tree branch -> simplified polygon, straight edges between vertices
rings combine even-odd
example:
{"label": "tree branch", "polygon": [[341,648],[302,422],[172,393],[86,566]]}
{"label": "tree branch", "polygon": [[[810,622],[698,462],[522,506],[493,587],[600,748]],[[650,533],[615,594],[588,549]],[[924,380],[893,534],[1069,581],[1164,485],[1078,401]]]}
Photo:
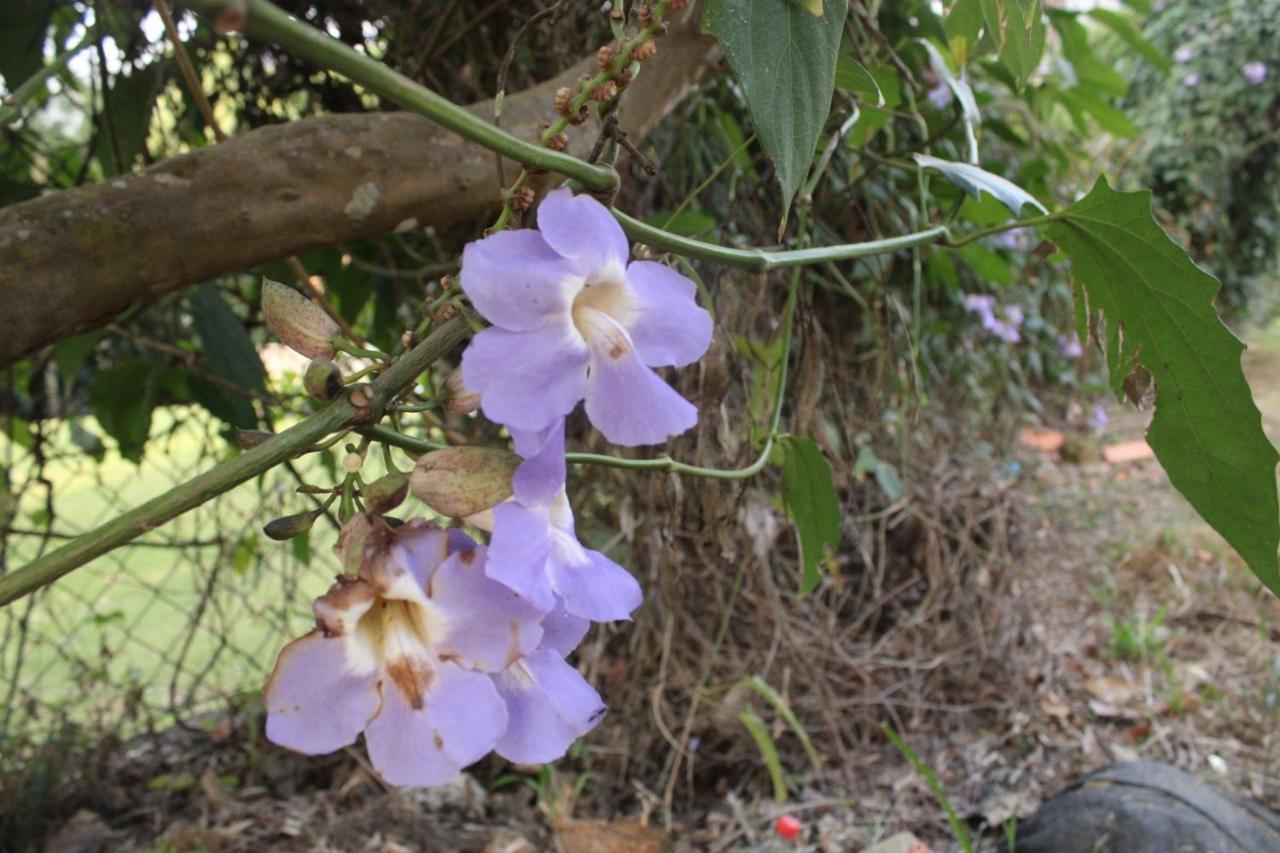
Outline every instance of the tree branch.
{"label": "tree branch", "polygon": [[[120,312],[153,301],[175,289],[305,251],[387,233],[399,227],[441,225],[478,218],[501,206],[500,190],[493,155],[417,115],[401,112],[325,116],[259,129],[132,174],[0,209],[0,368],[62,337],[99,326]],[[635,137],[648,133],[715,57],[714,40],[699,33],[690,15],[662,41],[663,61],[649,63],[622,97],[622,127]],[[551,116],[554,90],[597,68],[592,56],[545,83],[504,99],[504,126],[524,139],[536,139],[540,122]],[[568,152],[584,157],[597,131],[590,124],[572,129]],[[477,116],[492,117],[492,101],[468,107]]]}

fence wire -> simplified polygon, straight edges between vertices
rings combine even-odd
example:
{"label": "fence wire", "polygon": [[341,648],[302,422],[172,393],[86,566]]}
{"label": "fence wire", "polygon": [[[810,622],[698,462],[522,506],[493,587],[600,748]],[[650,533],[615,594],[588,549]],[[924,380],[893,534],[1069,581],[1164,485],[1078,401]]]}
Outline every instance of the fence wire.
{"label": "fence wire", "polygon": [[[306,509],[308,502],[294,491],[299,481],[286,468],[277,468],[71,573],[51,586],[0,610],[0,770],[17,772],[41,744],[69,736],[119,738],[176,725],[197,725],[208,712],[244,703],[260,690],[281,645],[311,627],[309,603],[332,579],[328,554],[337,532],[322,521],[303,539],[277,544],[259,532],[266,519]],[[231,452],[219,425],[200,409],[158,410],[145,456],[137,467],[112,452],[89,454],[95,427],[88,419],[39,425],[27,446],[0,435],[0,457],[6,469],[8,489],[0,510],[0,571],[12,571],[133,506],[195,476]],[[299,464],[314,471],[321,466],[309,456]]]}

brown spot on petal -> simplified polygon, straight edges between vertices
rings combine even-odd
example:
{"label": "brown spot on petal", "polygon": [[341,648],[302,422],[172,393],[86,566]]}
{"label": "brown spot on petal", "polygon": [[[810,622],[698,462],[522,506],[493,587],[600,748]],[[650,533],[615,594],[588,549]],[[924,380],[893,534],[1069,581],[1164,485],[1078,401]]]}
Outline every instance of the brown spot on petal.
{"label": "brown spot on petal", "polygon": [[424,707],[424,697],[434,679],[435,673],[428,661],[422,658],[405,656],[386,662],[386,672],[411,708],[418,710]]}
{"label": "brown spot on petal", "polygon": [[460,552],[459,557],[462,562],[467,565],[471,565],[475,562],[476,554],[475,548]]}
{"label": "brown spot on petal", "polygon": [[443,750],[444,742],[442,737],[437,730],[433,730],[432,734],[435,747],[439,750]]}
{"label": "brown spot on petal", "polygon": [[346,626],[343,618],[347,611],[358,608],[363,611],[362,606],[376,597],[376,591],[364,579],[348,576],[339,576],[326,594],[315,600],[313,606],[317,627],[327,637],[339,637],[345,634]]}
{"label": "brown spot on petal", "polygon": [[509,620],[509,631],[511,635],[511,642],[502,668],[505,669],[510,666],[523,657],[520,641],[520,628],[519,623],[515,620]]}
{"label": "brown spot on petal", "polygon": [[609,359],[616,361],[622,358],[627,352],[626,347],[615,343],[608,352]]}

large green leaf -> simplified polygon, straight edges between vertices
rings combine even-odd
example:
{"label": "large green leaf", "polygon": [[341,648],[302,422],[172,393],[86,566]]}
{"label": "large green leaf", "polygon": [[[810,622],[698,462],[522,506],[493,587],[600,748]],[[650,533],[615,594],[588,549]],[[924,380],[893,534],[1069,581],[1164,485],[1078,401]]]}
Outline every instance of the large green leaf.
{"label": "large green leaf", "polygon": [[980,0],[986,31],[997,48],[1000,61],[1011,74],[1019,87],[1024,86],[1043,55],[1046,37],[1041,0]]}
{"label": "large green leaf", "polygon": [[1167,75],[1172,69],[1172,61],[1166,53],[1139,33],[1129,18],[1115,11],[1107,9],[1093,9],[1087,14],[1110,29],[1133,50],[1143,57],[1147,62]]}
{"label": "large green leaf", "polygon": [[157,404],[165,370],[158,362],[135,358],[98,372],[90,385],[90,401],[95,417],[103,428],[117,443],[120,455],[136,463],[141,461],[149,433],[153,412]]}
{"label": "large green leaf", "polygon": [[1211,304],[1220,283],[1190,260],[1153,220],[1150,192],[1117,193],[1102,178],[1087,196],[1062,212],[1062,218],[1048,225],[1049,235],[1070,257],[1076,280],[1084,285],[1090,311],[1100,312],[1106,321],[1108,359],[1126,364],[1140,360],[1157,383],[1156,409],[1146,438],[1174,484],[1204,519],[1234,547],[1264,584],[1280,595],[1277,548],[1280,543],[1280,523],[1275,468],[1278,455],[1266,437],[1241,366],[1242,344],[1222,323]]}
{"label": "large green leaf", "polygon": [[781,0],[707,0],[703,22],[704,30],[718,37],[730,64],[741,81],[757,136],[765,152],[773,159],[786,209],[805,176],[830,109],[843,24],[848,5],[844,0],[824,0],[824,18],[818,19],[795,4]]}
{"label": "large green leaf", "polygon": [[0,4],[0,74],[4,79],[6,89],[11,92],[37,73],[43,65],[43,50],[54,7],[52,0],[3,0]]}
{"label": "large green leaf", "polygon": [[[215,285],[206,283],[197,288],[191,297],[192,319],[203,350],[205,365],[209,372],[250,392],[265,393],[265,370],[240,318],[233,312]],[[236,427],[247,429],[257,426],[257,417],[249,397],[224,388],[212,386],[211,393],[223,399],[223,405],[206,406],[217,416]]]}
{"label": "large green leaf", "polygon": [[801,592],[806,594],[817,587],[822,577],[821,566],[840,544],[842,529],[839,500],[834,487],[830,466],[817,445],[808,438],[789,437],[783,441],[783,500],[797,530],[803,567]]}
{"label": "large green leaf", "polygon": [[101,135],[102,151],[99,161],[108,176],[130,172],[136,160],[144,152],[156,101],[165,84],[169,68],[166,62],[156,62],[140,70],[134,69],[129,76],[117,76],[105,95],[106,107],[97,118],[97,132]]}

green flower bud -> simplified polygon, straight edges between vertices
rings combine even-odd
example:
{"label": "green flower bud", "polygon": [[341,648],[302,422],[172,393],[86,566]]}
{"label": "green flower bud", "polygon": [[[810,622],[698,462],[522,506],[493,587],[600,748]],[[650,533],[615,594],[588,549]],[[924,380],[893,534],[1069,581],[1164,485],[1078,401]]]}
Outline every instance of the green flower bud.
{"label": "green flower bud", "polygon": [[316,358],[311,361],[304,374],[303,384],[306,391],[314,399],[321,402],[328,402],[334,400],[341,393],[343,386],[343,378],[341,372],[335,363],[325,358]]}
{"label": "green flower bud", "polygon": [[365,512],[369,516],[378,516],[400,505],[408,494],[409,481],[407,476],[399,473],[389,473],[365,487],[362,494]]}
{"label": "green flower bud", "polygon": [[512,495],[511,477],[521,461],[520,457],[508,450],[480,447],[455,447],[431,452],[420,458],[410,476],[410,486],[417,497],[432,509],[446,516],[461,518],[478,513],[499,503]]}
{"label": "green flower bud", "polygon": [[331,358],[336,353],[332,342],[340,333],[340,327],[321,307],[290,287],[268,279],[264,279],[262,293],[262,308],[265,319],[271,329],[282,342],[301,354],[313,358]]}
{"label": "green flower bud", "polygon": [[278,541],[291,539],[309,530],[312,526],[317,516],[311,512],[306,512],[274,519],[264,526],[263,531],[269,538]]}

